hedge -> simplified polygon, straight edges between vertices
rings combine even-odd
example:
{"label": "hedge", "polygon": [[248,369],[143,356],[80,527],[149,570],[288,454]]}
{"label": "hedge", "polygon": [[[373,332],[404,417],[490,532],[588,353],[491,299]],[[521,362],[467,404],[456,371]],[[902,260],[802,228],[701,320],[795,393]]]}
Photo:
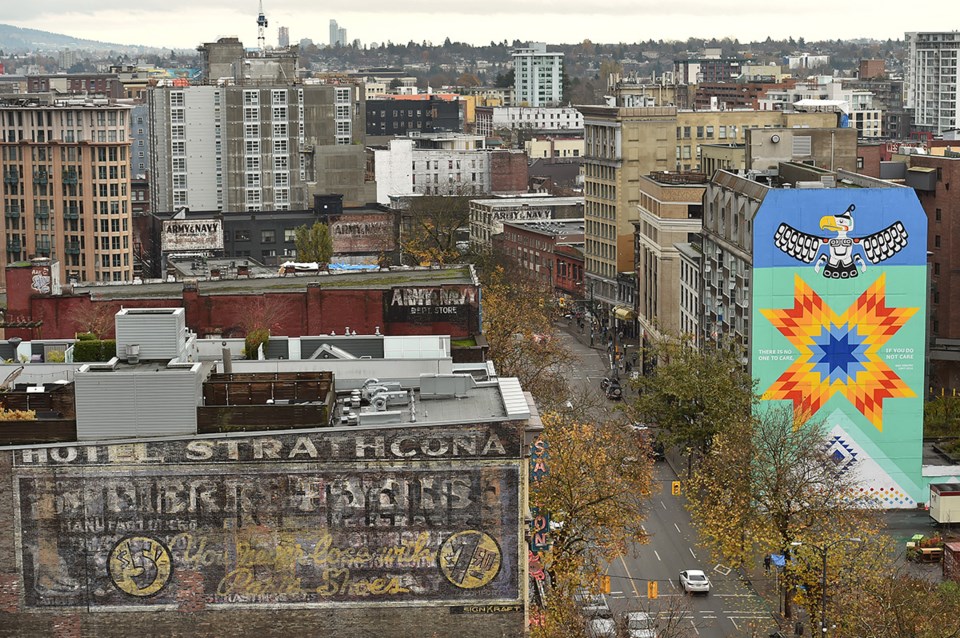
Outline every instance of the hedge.
{"label": "hedge", "polygon": [[74,362],[105,362],[116,356],[116,340],[82,340],[75,342],[73,358]]}

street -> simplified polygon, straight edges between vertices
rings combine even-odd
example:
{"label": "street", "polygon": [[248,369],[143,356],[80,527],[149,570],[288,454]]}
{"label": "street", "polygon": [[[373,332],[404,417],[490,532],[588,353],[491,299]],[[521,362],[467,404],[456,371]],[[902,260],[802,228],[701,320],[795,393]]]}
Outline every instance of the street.
{"label": "street", "polygon": [[[719,638],[751,635],[751,628],[760,628],[756,635],[766,637],[775,624],[765,601],[739,577],[739,573],[713,561],[706,550],[701,547],[684,506],[683,495],[672,496],[671,485],[679,477],[668,462],[657,462],[654,468],[653,480],[655,491],[644,523],[651,540],[648,544],[636,545],[609,567],[610,589],[607,600],[615,615],[631,610],[647,610],[658,616],[660,625],[687,629],[687,634],[707,638]],[[606,352],[590,348],[587,341],[566,331],[577,331],[575,324],[572,328],[562,326],[559,334],[576,359],[571,385],[582,393],[592,391],[602,398],[599,382],[608,373]],[[678,574],[684,569],[702,569],[712,582],[712,591],[706,595],[685,595],[678,583]],[[658,597],[654,600],[648,599],[648,584],[656,581]],[[612,412],[617,402],[605,402]],[[671,632],[671,636],[682,634]]]}

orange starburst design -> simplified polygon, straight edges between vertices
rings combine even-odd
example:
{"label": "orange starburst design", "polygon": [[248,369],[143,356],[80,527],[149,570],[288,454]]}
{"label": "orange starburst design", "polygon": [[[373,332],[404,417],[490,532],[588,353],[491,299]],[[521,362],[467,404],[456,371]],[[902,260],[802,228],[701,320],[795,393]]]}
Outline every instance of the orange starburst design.
{"label": "orange starburst design", "polygon": [[881,275],[842,315],[837,315],[800,277],[796,275],[794,307],[784,309],[766,309],[760,311],[799,351],[800,355],[762,395],[764,400],[789,400],[793,402],[795,416],[799,419],[811,416],[836,393],[843,394],[878,430],[882,430],[882,401],[887,398],[909,398],[917,396],[909,387],[878,355],[878,351],[920,309],[916,308],[890,308],[885,305],[885,275]]}

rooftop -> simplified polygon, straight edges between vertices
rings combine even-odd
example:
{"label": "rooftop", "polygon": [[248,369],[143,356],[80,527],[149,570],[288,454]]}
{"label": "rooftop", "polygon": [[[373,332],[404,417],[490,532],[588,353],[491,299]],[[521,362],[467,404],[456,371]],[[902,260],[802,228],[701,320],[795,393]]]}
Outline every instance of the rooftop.
{"label": "rooftop", "polygon": [[[249,278],[210,280],[197,280],[195,285],[200,295],[206,295],[277,292],[304,292],[310,284],[321,284],[326,288],[385,290],[398,286],[417,285],[469,285],[477,283],[471,265],[452,265],[438,268],[420,267],[395,267],[390,269],[366,272],[322,272],[315,274],[278,276],[275,270],[271,269],[269,276],[252,274]],[[74,293],[87,293],[98,299],[154,298],[181,297],[185,282],[180,281],[168,282],[153,282],[138,284],[111,284],[74,286]],[[212,260],[208,260],[207,265],[208,270]],[[235,260],[222,260],[228,263]]]}

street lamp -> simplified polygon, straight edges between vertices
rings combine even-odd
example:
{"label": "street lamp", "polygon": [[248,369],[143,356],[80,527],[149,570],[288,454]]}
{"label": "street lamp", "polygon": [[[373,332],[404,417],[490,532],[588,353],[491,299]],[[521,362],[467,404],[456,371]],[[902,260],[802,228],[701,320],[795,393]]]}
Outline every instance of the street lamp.
{"label": "street lamp", "polygon": [[821,545],[796,541],[791,543],[792,546],[799,546],[808,545],[816,550],[821,554],[822,560],[821,589],[821,616],[820,620],[822,636],[826,636],[828,631],[827,627],[826,612],[827,598],[826,591],[827,557],[829,549],[845,542],[861,543],[863,539],[856,537],[841,538],[829,543]]}

